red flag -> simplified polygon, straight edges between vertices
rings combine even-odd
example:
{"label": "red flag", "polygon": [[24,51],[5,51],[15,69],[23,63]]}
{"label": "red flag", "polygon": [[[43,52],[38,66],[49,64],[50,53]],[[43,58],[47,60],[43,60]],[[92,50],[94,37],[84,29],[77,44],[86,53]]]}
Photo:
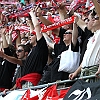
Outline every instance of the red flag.
{"label": "red flag", "polygon": [[61,90],[60,89],[60,93],[59,98],[64,98],[67,93],[70,89],[72,87],[69,87],[69,88]]}
{"label": "red flag", "polygon": [[[77,6],[82,5],[80,4],[85,4],[86,0],[72,0],[74,1],[70,4],[69,8],[69,12],[73,9],[76,10]],[[74,8],[75,8],[76,9],[74,9]]]}
{"label": "red flag", "polygon": [[69,12],[77,5],[80,0],[72,0],[74,1],[70,4],[69,11]]}
{"label": "red flag", "polygon": [[30,89],[28,89],[22,97],[21,100],[29,100],[30,98]]}
{"label": "red flag", "polygon": [[57,85],[53,85],[48,88],[47,89],[43,96],[42,100],[60,100],[64,98],[67,93],[70,89],[70,86],[68,89],[60,90],[60,94],[58,95],[57,89]]}
{"label": "red flag", "polygon": [[20,100],[42,100],[44,94],[46,90],[45,90],[47,87],[44,88],[36,91],[32,90],[30,90],[28,89],[24,94]]}
{"label": "red flag", "polygon": [[50,86],[50,87],[46,89],[46,91],[43,96],[42,100],[47,100],[45,99],[52,100],[53,97],[57,97],[58,96],[57,89],[56,90],[57,85],[54,85]]}
{"label": "red flag", "polygon": [[53,24],[54,22],[54,20],[50,14],[47,19],[51,21]]}
{"label": "red flag", "polygon": [[55,97],[51,97],[53,98],[49,100],[62,100],[65,96],[69,90],[71,88],[69,87],[68,89],[64,89],[60,90],[60,94],[57,96]]}
{"label": "red flag", "polygon": [[39,100],[39,99],[38,95],[37,95],[33,97],[26,100]]}

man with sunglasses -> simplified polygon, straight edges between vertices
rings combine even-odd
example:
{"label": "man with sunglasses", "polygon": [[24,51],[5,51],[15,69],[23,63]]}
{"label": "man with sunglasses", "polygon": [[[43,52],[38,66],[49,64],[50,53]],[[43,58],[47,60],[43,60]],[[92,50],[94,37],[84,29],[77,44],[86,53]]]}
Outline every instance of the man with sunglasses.
{"label": "man with sunglasses", "polygon": [[[92,37],[90,39],[89,37],[86,46],[85,44],[86,49],[84,53],[83,60],[82,58],[81,63],[79,67],[75,72],[70,74],[69,77],[71,79],[75,78],[81,71],[81,76],[91,75],[96,73],[97,77],[99,74],[99,70],[100,66],[98,69],[98,65],[100,64],[100,52],[99,54],[100,50],[100,44],[99,46],[100,42],[100,38],[99,40],[100,34],[100,20],[97,15],[99,15],[100,18],[100,10],[99,12],[100,4],[99,6],[96,0],[93,0],[93,2],[95,6],[95,8],[97,12],[97,14],[91,13],[92,16],[87,17],[90,18],[90,19],[87,26],[88,29],[87,34],[88,34],[89,29],[91,33],[94,33]],[[77,25],[82,28],[82,30],[86,32],[86,26],[80,19],[78,20],[77,21]],[[97,81],[97,80],[95,77],[93,80],[92,78],[92,82]],[[91,79],[90,80],[87,82],[91,82]],[[88,74],[86,74],[87,72],[88,70]],[[87,70],[87,71],[85,70],[86,68]],[[96,72],[97,70],[97,74]]]}
{"label": "man with sunglasses", "polygon": [[[31,33],[29,37],[30,43],[31,45],[32,43],[32,47],[31,51],[28,56],[24,65],[24,67],[22,73],[22,77],[18,80],[17,79],[18,87],[21,85],[19,85],[20,81],[19,80],[22,80],[23,81],[22,86],[22,88],[26,88],[28,85],[29,83],[30,87],[32,85],[37,85],[40,80],[43,73],[43,69],[45,66],[47,62],[48,58],[48,49],[45,38],[43,36],[41,32],[41,28],[38,20],[36,17],[37,16],[33,13],[33,9],[32,11],[31,9],[30,14],[32,20],[29,20],[30,30],[31,32],[29,33]],[[34,26],[34,30],[33,28]]]}
{"label": "man with sunglasses", "polygon": [[[60,60],[58,57],[63,51],[68,50],[69,44],[71,44],[72,36],[73,37],[71,33],[72,33],[72,24],[67,24],[69,25],[64,25],[62,29],[62,27],[54,29],[54,30],[51,31],[55,32],[53,33],[60,37],[60,42],[57,44],[51,42],[51,44],[48,40],[49,44],[49,46],[53,48],[54,49],[54,53],[56,58],[53,62],[54,62],[52,66],[51,66],[53,70],[50,72],[52,73],[51,78],[51,82],[53,82],[59,80],[63,80],[68,79],[68,77],[69,73],[61,71],[62,72],[58,72],[58,71]],[[59,3],[59,6],[57,10],[60,9],[59,12],[59,13],[61,20],[65,20],[64,19],[69,17],[71,14],[66,14],[67,12],[67,10],[63,4],[62,2],[61,6]],[[48,20],[41,15],[41,11],[42,11],[40,7],[37,9],[37,16],[38,16],[40,21],[47,26],[53,24],[53,23]],[[77,39],[78,38],[72,40],[76,40],[74,42],[74,44],[72,43],[74,46],[72,46],[73,51],[79,52],[79,42],[78,44]],[[77,34],[75,31],[76,35],[77,38],[77,35]],[[65,13],[65,17],[64,15]]]}
{"label": "man with sunglasses", "polygon": [[[13,87],[10,90],[13,90],[16,89],[16,80],[21,77],[21,74],[23,69],[23,66],[19,65],[20,60],[22,60],[23,63],[25,63],[26,57],[27,57],[30,51],[30,48],[27,45],[20,44],[20,45],[19,44],[17,50],[16,50],[17,58],[14,58],[15,57],[7,56],[7,55],[6,56],[8,57],[6,58],[9,61],[14,63],[17,63],[17,67],[14,74],[14,77],[13,77],[13,84],[12,85]],[[5,89],[4,92],[7,92],[9,89]],[[18,59],[17,59],[18,58]]]}
{"label": "man with sunglasses", "polygon": [[[49,71],[51,71],[51,74],[48,76],[51,76],[50,81],[50,82],[54,82],[58,80],[63,80],[68,79],[69,73],[70,72],[60,71],[58,72],[60,61],[60,59],[59,54],[60,56],[63,51],[67,51],[69,47],[70,44],[71,46],[71,50],[74,52],[79,52],[79,43],[77,37],[78,37],[78,33],[76,24],[73,23],[73,31],[71,28],[66,31],[64,29],[63,33],[61,32],[60,31],[59,36],[61,40],[62,42],[63,40],[63,43],[61,42],[57,44],[53,42],[52,41],[49,36],[45,33],[43,34],[45,37],[48,45],[54,49],[54,53],[56,58],[54,59],[53,59],[52,63],[49,67]],[[46,83],[48,81],[46,75],[44,77],[46,78],[44,79]],[[75,69],[75,68],[76,67],[72,68]]]}
{"label": "man with sunglasses", "polygon": [[[22,62],[22,60],[19,60],[17,63],[17,59],[16,61],[15,59],[13,63],[16,63],[22,66],[23,66],[23,71],[22,69],[21,77],[17,79],[16,84],[17,87],[20,88],[26,88],[33,85],[37,85],[41,78],[43,72],[43,68],[44,68],[47,62],[48,58],[48,48],[45,40],[41,32],[41,28],[39,23],[38,20],[33,12],[34,11],[30,11],[31,19],[33,20],[30,20],[30,24],[29,22],[31,32],[32,34],[33,28],[34,27],[36,34],[32,35],[29,36],[31,45],[32,43],[32,47],[31,51],[26,59],[25,63]],[[0,56],[5,57],[3,58],[7,59],[7,56],[1,52],[0,51]],[[20,52],[23,52],[23,50],[20,50]],[[17,54],[19,51],[18,49]],[[18,56],[20,56],[19,53]]]}

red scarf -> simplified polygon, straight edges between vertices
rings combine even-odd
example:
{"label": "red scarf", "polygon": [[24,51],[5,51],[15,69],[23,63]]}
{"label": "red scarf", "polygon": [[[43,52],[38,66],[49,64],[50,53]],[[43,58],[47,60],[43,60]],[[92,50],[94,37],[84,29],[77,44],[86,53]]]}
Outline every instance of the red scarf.
{"label": "red scarf", "polygon": [[18,88],[22,88],[21,83],[23,81],[27,81],[31,82],[35,87],[37,85],[41,78],[41,74],[35,73],[31,73],[29,74],[28,74],[22,77],[17,79],[16,81],[16,85]]}
{"label": "red scarf", "polygon": [[5,89],[6,88],[0,88],[0,92],[3,92]]}

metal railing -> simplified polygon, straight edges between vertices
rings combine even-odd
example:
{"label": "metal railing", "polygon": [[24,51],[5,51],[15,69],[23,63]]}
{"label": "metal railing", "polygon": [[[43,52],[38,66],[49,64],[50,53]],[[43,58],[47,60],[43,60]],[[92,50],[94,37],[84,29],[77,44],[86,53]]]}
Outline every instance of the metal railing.
{"label": "metal railing", "polygon": [[[58,81],[46,84],[34,86],[32,86],[28,88],[20,89],[16,89],[20,91],[21,91],[29,89],[39,89],[47,87],[55,84],[60,84],[58,85],[65,83],[74,82],[80,79],[90,79],[95,77],[95,75],[91,75],[89,76],[85,76],[73,79],[74,80],[67,79],[69,80]],[[0,94],[0,96],[5,95],[4,91],[3,93],[2,91]],[[7,93],[6,91],[6,94],[10,93],[12,91],[8,91]]]}

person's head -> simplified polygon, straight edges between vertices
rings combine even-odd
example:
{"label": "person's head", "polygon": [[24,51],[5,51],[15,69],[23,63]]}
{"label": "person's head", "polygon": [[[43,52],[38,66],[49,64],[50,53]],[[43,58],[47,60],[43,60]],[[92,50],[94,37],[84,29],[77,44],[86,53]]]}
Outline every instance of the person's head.
{"label": "person's head", "polygon": [[24,0],[24,1],[27,6],[30,2],[30,0]]}
{"label": "person's head", "polygon": [[88,21],[87,26],[89,30],[91,30],[95,21],[95,17],[96,13],[93,9],[92,12],[91,11],[88,17]]}
{"label": "person's head", "polygon": [[95,21],[94,19],[93,27],[97,25],[100,25],[100,23],[98,15],[96,14],[94,17]]}
{"label": "person's head", "polygon": [[52,16],[52,13],[51,12],[47,12],[47,16]]}
{"label": "person's head", "polygon": [[30,51],[30,50],[29,46],[21,44],[19,45],[18,46],[18,47],[16,51],[16,52],[18,59],[26,59],[27,56]]}
{"label": "person's head", "polygon": [[53,8],[51,8],[50,11],[52,14],[55,14],[55,9]]}
{"label": "person's head", "polygon": [[71,42],[72,38],[72,30],[67,30],[63,35],[63,40],[65,44],[69,44]]}
{"label": "person's head", "polygon": [[20,0],[15,0],[16,2],[20,2]]}
{"label": "person's head", "polygon": [[61,27],[64,28],[66,30],[72,30],[73,26],[73,24],[68,24]]}
{"label": "person's head", "polygon": [[28,37],[25,37],[21,38],[21,44],[25,44],[28,40]]}
{"label": "person's head", "polygon": [[16,49],[14,45],[9,44],[9,48],[12,56],[16,57]]}
{"label": "person's head", "polygon": [[32,46],[36,45],[36,34],[33,32],[32,32],[29,37],[30,43],[31,45],[32,43]]}

